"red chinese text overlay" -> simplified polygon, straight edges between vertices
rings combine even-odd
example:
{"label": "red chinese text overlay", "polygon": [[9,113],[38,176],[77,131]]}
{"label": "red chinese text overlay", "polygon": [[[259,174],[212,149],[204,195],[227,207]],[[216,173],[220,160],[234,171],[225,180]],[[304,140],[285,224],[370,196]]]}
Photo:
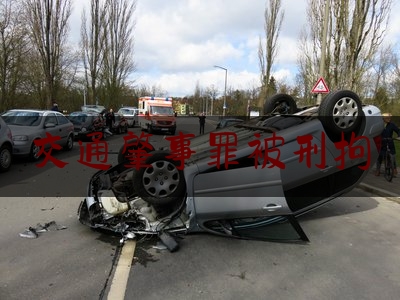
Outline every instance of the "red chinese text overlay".
{"label": "red chinese text overlay", "polygon": [[[247,143],[251,147],[256,149],[248,157],[254,159],[256,170],[261,163],[261,168],[267,168],[277,167],[285,170],[285,165],[280,159],[280,147],[285,144],[283,137],[278,136],[274,133],[261,141],[259,133],[254,133],[255,139]],[[219,169],[223,163],[225,170],[231,165],[239,164],[236,159],[237,135],[232,132],[210,132],[210,138],[209,143],[211,147],[210,154],[211,160],[208,164]],[[124,138],[124,146],[122,152],[129,162],[124,166],[138,169],[149,166],[145,163],[154,148],[149,142],[150,134],[141,133],[139,137],[130,131]],[[88,134],[88,137],[92,137],[92,141],[84,145],[79,140],[80,152],[80,158],[77,162],[96,169],[106,170],[112,166],[107,164],[108,152],[108,144],[101,140],[102,132]],[[345,168],[346,155],[351,159],[357,159],[367,156],[367,163],[359,168],[366,171],[370,166],[370,140],[364,136],[356,136],[353,131],[350,141],[346,141],[343,133],[340,141],[334,143],[335,147],[340,151],[340,155],[334,159],[341,164],[337,166],[340,170]],[[298,136],[296,140],[300,148],[292,153],[299,155],[299,163],[306,163],[307,167],[311,168],[311,156],[320,153],[321,161],[314,166],[323,169],[326,165],[326,137],[322,132],[320,148],[313,140],[313,135]],[[190,148],[190,140],[195,134],[184,134],[180,131],[179,135],[166,138],[170,143],[170,154],[167,158],[179,162],[178,169],[182,170],[186,161],[196,152]],[[50,161],[59,168],[63,168],[67,164],[51,156],[53,149],[60,150],[61,146],[56,143],[61,138],[46,132],[46,137],[33,142],[40,147],[38,155],[45,155],[44,160],[36,166],[43,167]],[[366,146],[361,145],[364,139]]]}

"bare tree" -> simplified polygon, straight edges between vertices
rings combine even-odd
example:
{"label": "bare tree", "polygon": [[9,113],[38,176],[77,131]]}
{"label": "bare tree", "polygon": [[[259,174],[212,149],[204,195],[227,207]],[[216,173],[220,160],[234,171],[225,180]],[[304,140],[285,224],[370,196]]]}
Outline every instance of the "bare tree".
{"label": "bare tree", "polygon": [[33,43],[40,55],[43,72],[45,77],[46,97],[47,106],[50,107],[52,99],[57,97],[58,80],[61,76],[60,60],[63,54],[64,47],[66,43],[68,31],[68,20],[71,14],[71,0],[24,0],[26,10],[27,24],[30,30],[31,38]]}
{"label": "bare tree", "polygon": [[[331,5],[329,15],[328,39],[327,40],[325,68],[326,72],[324,76],[331,89],[347,88],[361,93],[363,80],[373,63],[374,58],[381,45],[387,26],[392,0],[331,0]],[[307,13],[309,29],[302,37],[300,43],[300,50],[301,56],[299,60],[302,78],[309,81],[306,85],[310,85],[317,80],[318,70],[314,67],[319,65],[321,55],[322,27],[326,0],[309,0]]]}
{"label": "bare tree", "polygon": [[103,27],[107,27],[106,18],[106,10],[103,2],[96,0],[91,0],[90,13],[90,18],[88,21],[86,14],[86,10],[84,9],[82,14],[81,35],[81,42],[82,54],[85,72],[86,89],[88,92],[89,103],[95,103],[97,96],[97,87],[99,84],[99,73],[102,66],[103,48],[105,39]]}
{"label": "bare tree", "polygon": [[135,25],[133,18],[134,12],[136,8],[136,1],[122,0],[106,0],[106,15],[107,21],[103,29],[105,38],[104,43],[104,50],[103,63],[101,69],[102,83],[104,84],[107,98],[106,101],[109,103],[114,99],[119,97],[121,90],[126,83],[128,75],[134,72],[136,68],[133,57],[133,29]]}
{"label": "bare tree", "polygon": [[9,0],[3,0],[0,4],[0,111],[7,109],[13,106],[17,89],[22,80],[23,62],[27,47],[25,37],[26,31],[23,23],[19,21],[18,17],[21,13],[21,9],[20,2]]}
{"label": "bare tree", "polygon": [[394,77],[392,81],[391,80],[390,88],[392,91],[393,97],[397,104],[398,103],[400,102],[400,58],[399,56],[395,54],[395,58],[394,63],[395,63],[394,68]]}
{"label": "bare tree", "polygon": [[264,98],[268,96],[270,92],[268,83],[269,83],[272,67],[276,56],[277,46],[277,41],[281,27],[282,22],[284,17],[284,13],[281,9],[281,0],[269,0],[269,7],[266,7],[264,13],[264,22],[265,41],[262,41],[260,36],[259,42],[258,55],[261,74],[261,80],[262,92],[258,103],[259,107],[263,107]]}

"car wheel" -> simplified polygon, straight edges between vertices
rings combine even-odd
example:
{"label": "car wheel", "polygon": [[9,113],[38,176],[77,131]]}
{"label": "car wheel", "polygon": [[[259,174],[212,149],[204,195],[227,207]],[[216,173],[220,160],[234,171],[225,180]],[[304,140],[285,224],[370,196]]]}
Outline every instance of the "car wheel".
{"label": "car wheel", "polygon": [[158,206],[162,206],[175,203],[183,198],[186,192],[186,185],[183,171],[177,168],[179,162],[166,158],[171,153],[163,151],[153,151],[144,164],[150,166],[141,168],[134,174],[133,182],[134,188],[141,198],[151,204]]}
{"label": "car wheel", "polygon": [[177,131],[173,130],[171,131],[171,135],[175,135],[175,132]]}
{"label": "car wheel", "polygon": [[35,161],[39,160],[40,156],[39,154],[40,150],[40,146],[38,146],[33,142],[32,142],[30,154],[29,156],[30,160]]}
{"label": "car wheel", "polygon": [[343,132],[345,134],[353,132],[357,133],[357,131],[362,121],[363,116],[362,105],[360,100],[357,94],[348,90],[343,90],[331,93],[324,99],[322,101],[319,107],[319,118],[328,134],[330,133],[333,137],[339,138]]}
{"label": "car wheel", "polygon": [[281,114],[291,114],[296,112],[297,108],[297,106],[295,100],[290,95],[286,94],[277,94],[270,97],[265,101],[264,108],[264,114],[276,113]]}
{"label": "car wheel", "polygon": [[11,166],[12,160],[12,151],[10,147],[6,145],[3,145],[0,149],[0,172],[4,172],[9,170]]}
{"label": "car wheel", "polygon": [[69,151],[73,149],[73,145],[74,141],[73,140],[73,136],[71,135],[69,135],[67,141],[67,142],[64,147],[64,150]]}

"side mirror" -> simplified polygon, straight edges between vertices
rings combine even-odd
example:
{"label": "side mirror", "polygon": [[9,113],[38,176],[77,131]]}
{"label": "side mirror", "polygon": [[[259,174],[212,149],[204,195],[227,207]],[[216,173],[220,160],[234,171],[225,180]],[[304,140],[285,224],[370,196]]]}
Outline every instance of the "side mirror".
{"label": "side mirror", "polygon": [[145,115],[148,116],[149,114],[148,110],[147,112],[146,110]]}

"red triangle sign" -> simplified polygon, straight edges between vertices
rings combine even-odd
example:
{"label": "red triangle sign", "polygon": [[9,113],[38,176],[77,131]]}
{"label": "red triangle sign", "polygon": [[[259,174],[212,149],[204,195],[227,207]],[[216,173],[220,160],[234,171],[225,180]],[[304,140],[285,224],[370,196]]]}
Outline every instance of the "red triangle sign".
{"label": "red triangle sign", "polygon": [[311,92],[314,93],[329,93],[329,89],[326,84],[323,78],[324,77],[320,77],[316,84],[314,86]]}

